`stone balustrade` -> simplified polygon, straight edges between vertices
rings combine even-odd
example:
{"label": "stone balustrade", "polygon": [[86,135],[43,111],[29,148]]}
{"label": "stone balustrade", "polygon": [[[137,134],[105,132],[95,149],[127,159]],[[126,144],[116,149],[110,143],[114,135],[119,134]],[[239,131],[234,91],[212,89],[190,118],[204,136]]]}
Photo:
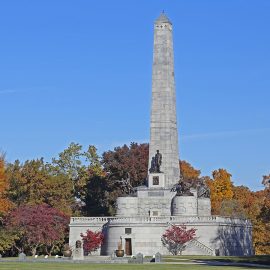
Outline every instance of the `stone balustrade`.
{"label": "stone balustrade", "polygon": [[110,219],[114,217],[71,217],[70,224],[77,224],[94,223],[98,223],[103,224],[108,222],[109,220]]}
{"label": "stone balustrade", "polygon": [[88,224],[86,223],[95,224],[104,224],[109,222],[111,224],[134,223],[182,223],[186,224],[193,223],[212,223],[235,224],[241,224],[251,226],[251,222],[249,220],[245,219],[227,217],[215,216],[165,216],[153,217],[141,216],[143,217],[137,216],[139,217],[71,217],[70,225],[81,224]]}

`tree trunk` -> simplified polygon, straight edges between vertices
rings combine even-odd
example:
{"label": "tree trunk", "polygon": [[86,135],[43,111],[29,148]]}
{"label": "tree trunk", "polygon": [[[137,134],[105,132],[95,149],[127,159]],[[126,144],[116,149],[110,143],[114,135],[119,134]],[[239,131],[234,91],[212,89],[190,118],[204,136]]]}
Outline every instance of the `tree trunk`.
{"label": "tree trunk", "polygon": [[49,256],[51,256],[51,254],[55,246],[56,245],[52,245],[49,249],[49,251],[47,247],[46,246],[46,250]]}
{"label": "tree trunk", "polygon": [[24,251],[23,248],[20,248],[15,245],[17,244],[14,244],[14,246],[20,254],[22,252]]}

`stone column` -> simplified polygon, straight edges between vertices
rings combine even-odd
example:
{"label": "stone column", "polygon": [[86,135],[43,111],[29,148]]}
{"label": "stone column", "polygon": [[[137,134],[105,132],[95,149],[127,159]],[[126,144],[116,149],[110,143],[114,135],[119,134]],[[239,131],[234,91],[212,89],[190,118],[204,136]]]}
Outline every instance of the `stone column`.
{"label": "stone column", "polygon": [[151,120],[150,138],[149,159],[149,169],[151,166],[151,161],[158,149],[162,155],[162,161],[161,170],[165,175],[165,188],[170,188],[179,181],[180,176],[179,165],[178,142],[178,137],[176,113],[176,102],[175,91],[174,68],[173,44],[172,33],[172,24],[163,12],[155,22],[154,29],[154,48],[153,59],[152,82],[152,97]]}

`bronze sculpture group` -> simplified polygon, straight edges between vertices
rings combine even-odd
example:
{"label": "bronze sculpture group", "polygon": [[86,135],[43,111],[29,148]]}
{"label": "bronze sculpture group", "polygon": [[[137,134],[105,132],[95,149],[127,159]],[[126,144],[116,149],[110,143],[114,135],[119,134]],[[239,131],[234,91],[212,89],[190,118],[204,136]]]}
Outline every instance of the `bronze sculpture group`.
{"label": "bronze sculpture group", "polygon": [[192,188],[197,190],[197,197],[200,198],[210,198],[210,190],[203,179],[194,180],[190,182],[185,181],[182,179],[181,179],[178,184],[174,185],[171,190],[173,192],[177,192],[177,196],[192,196],[194,195],[191,191]]}
{"label": "bronze sculpture group", "polygon": [[[203,179],[197,179],[189,181],[185,181],[182,177],[178,184],[174,185],[171,190],[173,192],[177,192],[176,196],[193,196],[193,193],[191,191],[192,188],[197,190],[197,197],[200,198],[210,198],[210,190]],[[119,184],[123,194],[127,194],[129,195],[134,194],[136,190],[135,190],[131,184],[130,177],[129,173],[128,172],[126,178],[122,178],[122,179],[115,182]],[[152,157],[151,166],[149,170],[150,173],[162,173],[161,170],[162,158],[162,154],[157,150],[155,155],[156,156]]]}
{"label": "bronze sculpture group", "polygon": [[162,173],[160,169],[161,168],[162,160],[162,155],[159,151],[158,149],[154,157],[152,157],[151,164],[151,168],[149,170],[150,173]]}

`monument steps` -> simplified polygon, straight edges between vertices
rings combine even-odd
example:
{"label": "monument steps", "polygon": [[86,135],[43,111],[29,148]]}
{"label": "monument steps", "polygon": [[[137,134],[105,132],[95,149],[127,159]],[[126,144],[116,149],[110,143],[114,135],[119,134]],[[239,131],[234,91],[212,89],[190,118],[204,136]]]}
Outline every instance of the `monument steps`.
{"label": "monument steps", "polygon": [[214,254],[214,250],[211,248],[202,243],[196,239],[191,240],[188,244],[187,247],[188,250],[188,248],[193,246],[193,251],[195,246],[196,247],[200,249],[203,253],[202,255],[208,255],[213,256]]}

